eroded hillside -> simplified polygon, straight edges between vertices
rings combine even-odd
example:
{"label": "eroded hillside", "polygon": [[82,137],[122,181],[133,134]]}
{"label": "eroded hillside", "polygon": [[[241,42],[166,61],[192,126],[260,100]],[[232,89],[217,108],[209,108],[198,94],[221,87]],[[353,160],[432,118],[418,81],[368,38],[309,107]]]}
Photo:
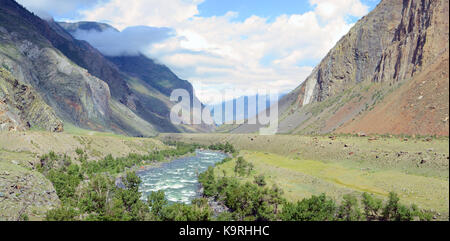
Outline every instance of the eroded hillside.
{"label": "eroded hillside", "polygon": [[[390,1],[384,0],[373,11],[356,23],[349,33],[344,36],[313,71],[311,75],[296,89],[281,99],[279,103],[279,133],[325,133],[334,132],[355,133],[362,132],[374,133],[449,135],[448,123],[449,79],[448,73],[449,9],[448,2],[443,0],[425,1],[410,0],[406,1]],[[232,132],[242,133],[257,132],[257,126],[243,125]]]}

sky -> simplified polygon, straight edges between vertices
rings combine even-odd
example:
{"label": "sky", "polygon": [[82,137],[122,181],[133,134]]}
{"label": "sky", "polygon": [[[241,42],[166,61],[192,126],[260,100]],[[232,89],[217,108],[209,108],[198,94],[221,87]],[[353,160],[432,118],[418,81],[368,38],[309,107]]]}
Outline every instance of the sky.
{"label": "sky", "polygon": [[263,89],[284,93],[291,91],[303,82],[313,69],[342,36],[347,33],[354,23],[377,5],[380,0],[207,0],[79,0],[63,1],[59,0],[17,0],[24,6],[44,18],[52,17],[59,21],[95,21],[108,23],[120,31],[120,33],[106,33],[100,36],[96,33],[86,32],[80,33],[75,37],[89,41],[106,55],[131,55],[142,53],[171,68],[179,77],[192,83],[200,100],[205,103],[221,102],[217,91],[226,91],[226,98],[231,99]]}

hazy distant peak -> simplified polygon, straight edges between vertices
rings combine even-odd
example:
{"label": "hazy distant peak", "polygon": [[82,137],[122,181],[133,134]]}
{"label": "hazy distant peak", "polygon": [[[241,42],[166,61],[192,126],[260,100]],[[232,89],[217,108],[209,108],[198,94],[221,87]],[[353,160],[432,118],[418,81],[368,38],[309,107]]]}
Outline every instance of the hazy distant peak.
{"label": "hazy distant peak", "polygon": [[69,32],[72,33],[76,32],[78,30],[90,31],[94,30],[98,32],[102,32],[106,30],[112,30],[116,32],[120,31],[108,24],[104,23],[88,21],[81,21],[79,22],[70,23],[68,22],[58,22],[59,25]]}

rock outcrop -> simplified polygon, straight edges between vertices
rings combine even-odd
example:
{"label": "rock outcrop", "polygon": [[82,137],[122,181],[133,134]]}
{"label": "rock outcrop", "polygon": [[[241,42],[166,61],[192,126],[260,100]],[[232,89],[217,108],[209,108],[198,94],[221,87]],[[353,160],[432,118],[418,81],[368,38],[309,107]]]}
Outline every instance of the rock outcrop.
{"label": "rock outcrop", "polygon": [[63,131],[63,122],[57,117],[52,108],[47,105],[31,86],[21,83],[10,74],[9,71],[2,67],[0,67],[0,130],[5,131],[20,131],[32,128],[43,129],[48,131],[57,132]]}
{"label": "rock outcrop", "polygon": [[[280,119],[279,133],[323,133],[334,132],[355,133],[359,132],[375,133],[448,135],[448,103],[449,99],[448,88],[449,84],[448,73],[448,64],[449,20],[449,3],[444,0],[383,0],[372,12],[358,21],[348,34],[344,36],[313,71],[311,75],[297,88],[279,101]],[[243,125],[234,132],[247,132],[254,127]],[[397,104],[401,104],[401,111],[387,111]],[[428,88],[435,91],[434,94],[419,88]],[[426,74],[436,73],[427,78]]]}

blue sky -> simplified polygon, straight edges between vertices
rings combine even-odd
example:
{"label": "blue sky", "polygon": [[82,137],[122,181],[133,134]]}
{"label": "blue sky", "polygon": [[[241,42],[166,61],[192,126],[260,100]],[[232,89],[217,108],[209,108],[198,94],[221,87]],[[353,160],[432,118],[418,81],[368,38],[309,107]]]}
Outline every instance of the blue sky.
{"label": "blue sky", "polygon": [[[206,0],[197,6],[199,11],[198,16],[205,17],[222,16],[231,11],[239,13],[239,14],[235,21],[243,21],[250,16],[255,15],[273,20],[278,16],[284,14],[300,14],[312,10],[312,7],[308,1],[294,0],[211,0]],[[60,7],[63,6],[49,1],[35,1],[34,5],[44,4],[47,8],[48,13],[57,19],[63,19],[67,20],[79,18],[79,10],[86,10],[95,7],[99,1],[93,0],[87,0],[83,1],[69,1],[68,7]],[[361,2],[366,5],[372,10],[379,1],[377,0],[362,0]],[[19,2],[25,3],[33,2],[33,0],[19,0]],[[353,17],[348,19],[351,21],[355,21],[358,19]],[[46,6],[47,2],[49,2],[48,7]],[[105,3],[110,1],[101,1]],[[50,7],[51,3],[54,7]]]}
{"label": "blue sky", "polygon": [[[199,16],[207,17],[216,16],[221,16],[230,11],[238,12],[239,14],[235,21],[243,21],[250,16],[255,15],[267,18],[273,20],[278,16],[284,14],[300,14],[312,10],[312,7],[308,1],[292,0],[206,0],[198,6],[199,12]],[[371,10],[378,4],[379,0],[363,0],[362,3],[368,6]],[[357,20],[357,18],[353,17],[348,19],[353,22]]]}
{"label": "blue sky", "polygon": [[[181,78],[188,80],[193,84],[200,99],[205,103],[213,103],[222,102],[215,97],[221,96],[228,100],[238,97],[247,91],[255,93],[263,88],[281,93],[285,93],[295,88],[304,81],[313,69],[342,36],[346,34],[357,20],[368,13],[378,4],[379,0],[190,0],[97,0],[73,0],[69,1],[53,0],[17,0],[23,5],[41,16],[52,16],[59,21],[95,21],[109,23],[123,32],[114,34],[114,38],[107,34],[101,35],[97,33],[80,33],[76,36],[91,43],[94,47],[98,47],[106,55],[125,53],[142,53],[169,67]],[[240,93],[237,97],[228,93]]]}

